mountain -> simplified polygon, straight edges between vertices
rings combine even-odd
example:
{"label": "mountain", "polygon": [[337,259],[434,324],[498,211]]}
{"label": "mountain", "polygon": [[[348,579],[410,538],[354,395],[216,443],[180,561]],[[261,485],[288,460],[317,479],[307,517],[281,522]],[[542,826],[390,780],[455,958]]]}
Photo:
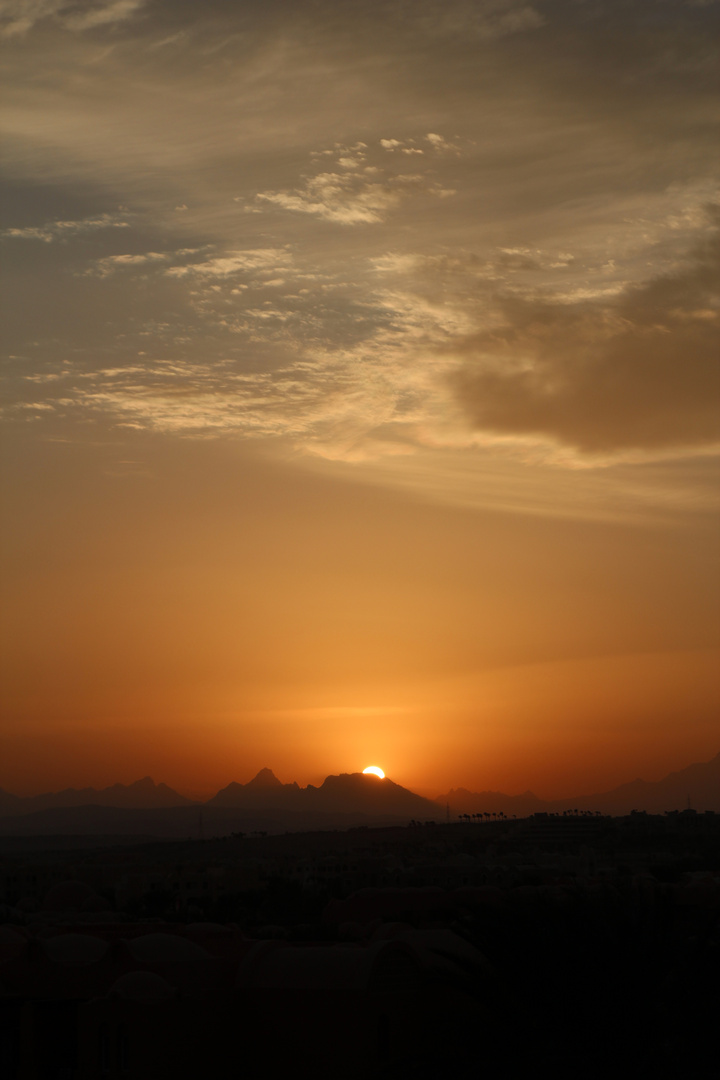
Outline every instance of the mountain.
{"label": "mountain", "polygon": [[247,788],[260,789],[275,788],[283,786],[281,782],[275,775],[271,769],[267,768],[263,768],[257,774],[245,787]]}
{"label": "mountain", "polygon": [[157,784],[148,776],[129,785],[118,784],[99,790],[92,788],[76,789],[70,788],[59,792],[27,797],[14,796],[0,789],[0,815],[4,817],[24,815],[46,810],[87,806],[98,806],[141,810],[194,805],[193,801],[184,797],[163,783]]}
{"label": "mountain", "polygon": [[437,808],[431,800],[408,790],[386,777],[382,780],[362,772],[343,772],[337,777],[326,777],[319,788],[310,784],[303,790],[312,809],[344,813],[395,814],[409,819],[418,818],[425,820],[437,817]]}
{"label": "mountain", "polygon": [[443,820],[447,803],[454,815],[466,813],[499,813],[520,818],[541,811],[560,812],[566,809],[597,810],[610,815],[624,815],[635,809],[656,813],[685,808],[689,800],[693,809],[720,811],[720,753],[709,762],[693,764],[654,783],[637,779],[607,792],[565,800],[543,801],[529,791],[519,795],[454,789],[433,802],[391,781],[358,773],[328,776],[320,786],[281,783],[270,769],[264,769],[247,784],[231,783],[204,804],[192,802],[163,784],[155,784],[149,777],[130,785],[117,784],[99,791],[91,788],[23,798],[0,790],[0,837],[77,836],[147,836],[169,838],[225,836],[233,832],[276,832],[351,828],[358,825],[392,825],[417,820]]}
{"label": "mountain", "polygon": [[245,785],[235,782],[229,784],[203,805],[210,807],[216,807],[262,809],[269,807],[280,809],[292,809],[295,804],[297,793],[301,790],[296,783],[283,784],[269,768],[263,768],[256,776]]}
{"label": "mountain", "polygon": [[297,783],[283,784],[270,769],[262,769],[248,784],[230,783],[204,804],[194,803],[163,784],[156,785],[149,777],[128,786],[118,784],[100,791],[91,788],[23,798],[0,792],[0,835],[140,835],[190,837],[225,835],[233,831],[274,831],[345,828],[361,824],[399,824],[415,819],[427,820],[439,817],[437,805],[391,781],[358,773],[327,777],[322,785],[300,788]]}
{"label": "mountain", "polygon": [[11,794],[0,787],[0,817],[14,815],[17,813],[23,813],[22,809],[24,801],[21,797]]}
{"label": "mountain", "polygon": [[387,778],[383,779],[359,773],[328,776],[320,787],[312,785],[302,789],[296,783],[282,784],[270,770],[264,769],[249,784],[230,783],[204,805],[209,808],[238,808],[257,810],[291,811],[297,813],[362,814],[409,819],[418,818],[426,819],[438,816],[437,806],[433,802],[402,787]]}
{"label": "mountain", "polygon": [[658,781],[634,780],[609,791],[559,800],[542,800],[529,791],[521,795],[511,796],[496,792],[470,792],[465,789],[455,789],[437,798],[436,802],[442,806],[449,805],[453,814],[502,812],[509,816],[523,817],[536,812],[561,812],[569,809],[598,810],[606,814],[618,816],[628,814],[634,809],[655,813],[687,808],[689,799],[691,807],[699,811],[712,810],[720,813],[720,753],[709,762],[693,764]]}
{"label": "mountain", "polygon": [[713,810],[720,813],[720,753],[708,762],[692,764],[657,781],[651,782],[638,779],[622,785],[608,792],[589,796],[582,796],[574,800],[564,800],[558,804],[560,809],[599,809],[606,813],[616,815],[627,814],[633,809],[645,810],[651,813],[662,813],[667,810],[683,810],[689,805],[698,811]]}
{"label": "mountain", "polygon": [[259,778],[245,785],[232,783],[206,803],[148,808],[93,804],[47,807],[19,815],[0,817],[0,837],[36,837],[83,836],[88,839],[117,837],[198,838],[229,835],[234,832],[250,833],[345,829],[360,825],[385,825],[404,824],[414,819],[427,820],[440,818],[437,805],[391,781],[358,773],[327,777],[320,787],[280,783],[269,770],[263,770]]}
{"label": "mountain", "polygon": [[386,777],[382,779],[361,773],[329,775],[318,789],[310,785],[303,792],[308,809],[320,810],[324,812],[361,813],[376,815],[392,815],[409,819],[419,818],[424,820],[438,817],[437,807],[433,802],[406,789]]}

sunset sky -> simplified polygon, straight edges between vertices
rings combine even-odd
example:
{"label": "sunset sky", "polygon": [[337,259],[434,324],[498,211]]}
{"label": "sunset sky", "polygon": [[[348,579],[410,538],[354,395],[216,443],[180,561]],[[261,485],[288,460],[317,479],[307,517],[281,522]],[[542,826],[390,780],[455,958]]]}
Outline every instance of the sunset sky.
{"label": "sunset sky", "polygon": [[208,795],[269,765],[283,781],[310,782],[377,763],[395,781],[431,797],[456,786],[560,796],[603,790],[639,775],[652,780],[720,750],[719,426],[718,3],[694,0],[0,0],[4,82],[2,208],[4,401],[2,459],[3,718],[0,733],[0,786],[19,794],[153,777],[189,794]]}

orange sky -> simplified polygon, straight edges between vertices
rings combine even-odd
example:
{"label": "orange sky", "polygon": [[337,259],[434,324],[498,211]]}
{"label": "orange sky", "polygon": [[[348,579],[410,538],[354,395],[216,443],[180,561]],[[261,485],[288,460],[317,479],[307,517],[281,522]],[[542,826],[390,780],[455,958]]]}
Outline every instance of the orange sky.
{"label": "orange sky", "polygon": [[147,465],[144,475],[113,472],[120,448],[109,439],[26,447],[8,498],[17,532],[7,555],[6,691],[5,784],[15,790],[131,780],[148,773],[186,790],[205,792],[269,765],[284,779],[303,783],[378,761],[398,782],[431,793],[462,785],[553,793],[585,789],[709,756],[716,738],[717,670],[712,644],[716,613],[714,522],[606,523],[441,507],[366,484],[266,460],[238,444],[199,441],[172,448],[160,438],[135,435],[134,451]]}
{"label": "orange sky", "polygon": [[2,232],[7,369],[2,476],[3,657],[0,786],[19,794],[153,777],[190,794],[209,794],[266,766],[301,785],[376,762],[397,782],[432,796],[456,786],[562,796],[602,790],[640,775],[649,779],[718,753],[718,448],[717,145],[708,121],[712,9],[670,4],[662,21],[627,5],[430,2],[412,6],[267,3],[256,9],[160,2],[67,4],[50,0],[0,9],[13,96],[6,105]]}

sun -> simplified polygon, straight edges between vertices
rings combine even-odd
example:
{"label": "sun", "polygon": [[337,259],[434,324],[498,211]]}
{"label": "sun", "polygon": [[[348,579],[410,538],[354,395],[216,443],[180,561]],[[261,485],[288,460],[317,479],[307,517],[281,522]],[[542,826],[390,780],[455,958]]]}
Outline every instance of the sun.
{"label": "sun", "polygon": [[385,779],[385,773],[380,767],[373,765],[367,767],[363,770],[363,774],[366,775],[371,774],[376,776],[381,779]]}

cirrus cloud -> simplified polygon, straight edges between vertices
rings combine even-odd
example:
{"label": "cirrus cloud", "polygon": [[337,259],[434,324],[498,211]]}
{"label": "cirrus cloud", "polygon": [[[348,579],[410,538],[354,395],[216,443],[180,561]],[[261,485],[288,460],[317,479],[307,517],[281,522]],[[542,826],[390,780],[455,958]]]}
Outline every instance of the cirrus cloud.
{"label": "cirrus cloud", "polygon": [[105,213],[95,217],[78,220],[60,220],[47,223],[41,226],[30,226],[19,228],[9,228],[2,231],[0,236],[10,239],[31,240],[39,240],[46,243],[51,243],[58,240],[67,240],[78,234],[112,228],[124,228],[129,227],[129,223],[121,217],[115,214]]}
{"label": "cirrus cloud", "polygon": [[[262,191],[255,196],[256,203],[273,204],[287,210],[312,215],[324,220],[343,225],[378,224],[384,221],[390,211],[398,207],[405,200],[422,194],[442,198],[455,193],[423,174],[389,174],[374,165],[364,165],[367,158],[365,143],[359,143],[349,148],[339,147],[332,151],[317,152],[312,156],[333,155],[342,171],[325,171],[306,179],[302,186],[289,191]],[[386,151],[404,147],[398,139],[382,139],[379,144]]]}
{"label": "cirrus cloud", "polygon": [[0,0],[0,26],[2,35],[9,37],[25,34],[41,21],[50,18],[60,22],[65,28],[75,31],[82,31],[105,25],[119,23],[131,17],[141,8],[145,6],[146,0],[101,0],[89,3],[78,3],[74,0]]}

